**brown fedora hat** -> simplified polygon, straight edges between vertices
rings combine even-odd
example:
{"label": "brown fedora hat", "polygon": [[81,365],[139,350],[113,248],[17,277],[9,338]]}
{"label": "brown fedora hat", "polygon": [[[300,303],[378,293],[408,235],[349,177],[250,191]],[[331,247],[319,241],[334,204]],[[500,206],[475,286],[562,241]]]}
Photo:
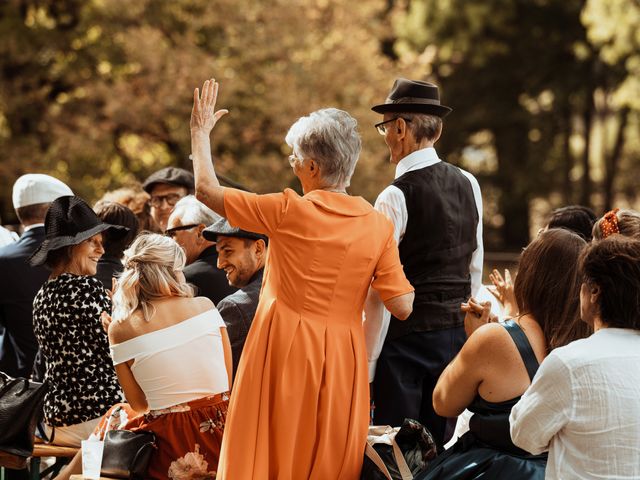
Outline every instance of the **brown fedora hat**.
{"label": "brown fedora hat", "polygon": [[434,115],[442,118],[449,114],[452,110],[451,108],[440,104],[440,100],[438,88],[436,85],[426,82],[401,78],[397,78],[384,104],[377,105],[371,108],[374,112],[382,114],[389,112],[408,113],[420,113]]}

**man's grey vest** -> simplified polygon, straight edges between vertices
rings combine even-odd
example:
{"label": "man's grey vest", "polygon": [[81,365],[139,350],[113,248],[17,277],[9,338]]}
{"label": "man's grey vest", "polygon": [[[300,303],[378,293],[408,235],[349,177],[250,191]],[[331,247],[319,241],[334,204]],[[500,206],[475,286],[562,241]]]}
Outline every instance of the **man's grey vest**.
{"label": "man's grey vest", "polygon": [[470,264],[472,255],[477,246],[476,232],[479,219],[471,182],[458,168],[445,162],[439,162],[434,165],[406,173],[394,181],[393,185],[402,191],[406,201],[408,220],[405,234],[399,245],[400,257],[406,276],[415,289],[415,301],[412,315],[404,322],[392,317],[387,338],[394,339],[415,331],[428,331],[461,326],[465,317],[460,311],[460,303],[467,300],[471,294]]}

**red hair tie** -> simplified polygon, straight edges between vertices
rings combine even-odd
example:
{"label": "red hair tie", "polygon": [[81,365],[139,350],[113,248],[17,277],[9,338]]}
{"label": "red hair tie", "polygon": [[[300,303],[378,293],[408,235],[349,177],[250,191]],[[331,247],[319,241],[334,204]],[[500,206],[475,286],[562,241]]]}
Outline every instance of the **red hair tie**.
{"label": "red hair tie", "polygon": [[603,239],[611,235],[619,232],[617,213],[619,211],[619,207],[610,211],[605,214],[600,225],[601,230]]}

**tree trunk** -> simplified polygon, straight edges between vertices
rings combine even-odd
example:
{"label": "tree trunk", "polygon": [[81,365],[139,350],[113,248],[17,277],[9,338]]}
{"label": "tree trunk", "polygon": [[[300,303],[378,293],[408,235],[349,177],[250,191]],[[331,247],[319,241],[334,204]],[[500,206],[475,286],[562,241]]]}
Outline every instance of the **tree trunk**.
{"label": "tree trunk", "polygon": [[573,168],[573,159],[570,146],[570,142],[572,133],[572,112],[568,101],[564,106],[562,111],[564,131],[563,138],[563,199],[564,205],[571,205],[573,202],[573,186],[571,178],[571,172]]}
{"label": "tree trunk", "polygon": [[529,232],[530,228],[529,213],[529,193],[531,185],[528,149],[528,127],[526,122],[517,122],[500,129],[495,132],[497,154],[499,166],[497,174],[497,184],[500,189],[499,210],[505,219],[502,228],[503,247],[507,250],[519,250],[529,243]]}
{"label": "tree trunk", "polygon": [[619,126],[613,148],[610,154],[606,156],[604,187],[604,205],[605,211],[610,211],[613,207],[615,193],[613,187],[618,168],[619,162],[624,146],[626,138],[625,133],[629,118],[630,110],[628,107],[624,107],[619,113]]}
{"label": "tree trunk", "polygon": [[583,168],[581,196],[580,200],[580,204],[587,207],[591,206],[592,185],[589,156],[590,158],[590,151],[591,133],[594,109],[593,94],[593,89],[588,90],[583,114],[584,132],[584,150],[582,154],[582,164]]}

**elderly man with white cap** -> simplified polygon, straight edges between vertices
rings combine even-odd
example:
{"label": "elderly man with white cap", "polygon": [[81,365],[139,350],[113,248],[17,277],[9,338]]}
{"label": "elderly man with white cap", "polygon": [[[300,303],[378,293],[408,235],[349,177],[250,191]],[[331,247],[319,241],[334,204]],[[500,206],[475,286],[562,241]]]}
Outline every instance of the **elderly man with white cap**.
{"label": "elderly man with white cap", "polygon": [[25,174],[14,183],[12,200],[18,218],[24,228],[24,233],[17,242],[0,248],[0,323],[4,328],[4,333],[0,338],[0,370],[12,376],[29,376],[32,370],[34,359],[38,349],[38,345],[33,332],[32,317],[32,306],[35,295],[49,276],[49,272],[43,267],[31,267],[27,260],[43,241],[45,236],[44,225],[45,214],[51,202],[61,196],[73,195],[71,189],[61,181],[48,175],[40,174]]}

